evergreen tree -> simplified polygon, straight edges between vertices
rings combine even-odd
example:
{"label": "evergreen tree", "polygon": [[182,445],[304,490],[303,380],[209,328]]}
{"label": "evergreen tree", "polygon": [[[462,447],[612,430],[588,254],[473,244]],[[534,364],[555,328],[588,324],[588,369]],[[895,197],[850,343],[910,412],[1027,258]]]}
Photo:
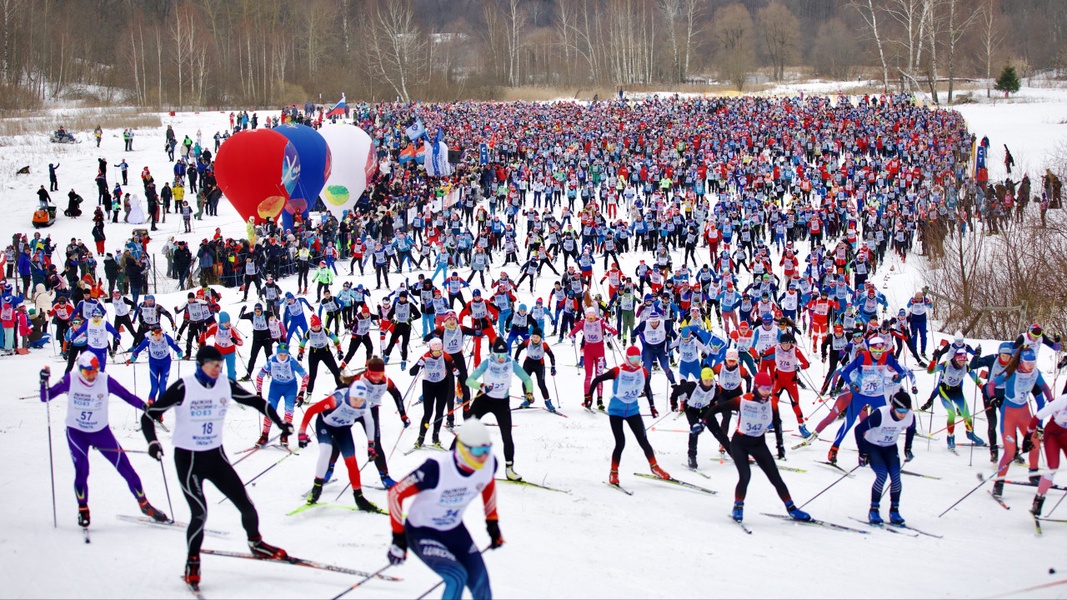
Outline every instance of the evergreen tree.
{"label": "evergreen tree", "polygon": [[995,90],[1005,92],[1006,96],[1009,94],[1018,92],[1021,85],[1015,70],[1011,65],[1006,65],[997,79],[995,85]]}

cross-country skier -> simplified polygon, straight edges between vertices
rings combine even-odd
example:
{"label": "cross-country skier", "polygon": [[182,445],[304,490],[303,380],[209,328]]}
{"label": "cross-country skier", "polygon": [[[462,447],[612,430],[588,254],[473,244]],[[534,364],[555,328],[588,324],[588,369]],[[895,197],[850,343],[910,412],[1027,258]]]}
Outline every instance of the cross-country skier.
{"label": "cross-country skier", "polygon": [[379,508],[363,496],[359,467],[356,460],[351,428],[356,421],[361,421],[367,435],[369,460],[374,460],[378,452],[374,441],[376,437],[374,420],[371,416],[367,395],[368,390],[364,382],[346,377],[342,379],[343,385],[327,397],[311,406],[305,413],[299,429],[298,444],[300,448],[306,448],[310,440],[306,432],[311,419],[315,418],[314,432],[319,446],[319,457],[316,465],[313,485],[307,499],[309,505],[317,503],[320,496],[327,472],[335,458],[334,449],[338,451],[345,462],[357,507],[362,511],[378,512]]}
{"label": "cross-country skier", "polygon": [[[295,406],[303,404],[310,377],[299,362],[292,359],[287,343],[279,343],[276,353],[268,359],[255,378],[255,389],[257,394],[262,395],[263,379],[270,375],[271,382],[267,398],[268,403],[276,411],[280,401],[284,400],[284,417],[286,423],[292,423]],[[255,444],[258,448],[267,445],[272,419],[264,418],[261,435]],[[283,431],[280,440],[282,446],[288,446],[288,435]],[[298,375],[300,379],[299,390],[297,383]]]}
{"label": "cross-country skier", "polygon": [[210,481],[240,511],[250,550],[256,558],[279,560],[287,558],[286,550],[264,543],[259,531],[259,518],[244,485],[226,456],[222,444],[227,409],[235,402],[254,408],[270,418],[287,436],[293,432],[292,425],[283,421],[264,399],[247,391],[234,381],[222,377],[223,355],[213,346],[203,346],[198,351],[196,357],[197,368],[194,374],[182,378],[168,388],[157,402],[147,409],[141,419],[142,431],[149,446],[149,454],[159,461],[164,454],[156,435],[154,421],[161,419],[166,411],[173,407],[176,412],[172,438],[175,448],[174,461],[183,492],[190,507],[191,517],[187,532],[187,558],[184,579],[194,589],[198,588],[200,580],[200,553],[207,513],[203,482]]}
{"label": "cross-country skier", "polygon": [[468,387],[479,390],[471,405],[471,413],[479,419],[490,412],[496,417],[504,446],[505,468],[506,477],[510,480],[522,480],[513,467],[515,450],[512,432],[512,424],[509,393],[512,382],[512,375],[518,376],[525,388],[525,399],[529,401],[533,399],[533,381],[509,355],[504,340],[499,338],[493,343],[490,357],[475,368],[465,382]]}
{"label": "cross-country skier", "polygon": [[706,418],[692,426],[692,433],[699,434],[706,426],[725,448],[729,448],[732,459],[738,472],[739,478],[735,490],[735,500],[731,516],[739,523],[743,520],[744,503],[751,476],[750,457],[756,462],[775,488],[787,511],[792,518],[799,521],[811,521],[810,515],[796,507],[791,498],[790,493],[778,470],[775,460],[765,440],[765,433],[773,425],[778,447],[783,445],[781,421],[772,409],[770,400],[774,384],[770,375],[765,372],[759,372],[754,379],[753,391],[727,403],[718,403],[705,413],[707,417],[730,410],[735,410],[739,413],[738,426],[731,441],[713,418]]}
{"label": "cross-country skier", "polygon": [[149,335],[132,352],[131,357],[127,360],[127,364],[136,362],[138,354],[147,349],[149,357],[150,390],[148,400],[149,404],[153,403],[158,396],[166,389],[172,362],[170,349],[173,348],[179,361],[183,355],[181,349],[169,334],[165,334],[160,325],[156,324]]}
{"label": "cross-country skier", "polygon": [[[498,523],[497,502],[494,475],[498,467],[497,458],[491,454],[492,446],[487,427],[476,419],[468,419],[457,430],[455,449],[451,452],[433,455],[389,491],[389,510],[393,540],[388,552],[388,560],[395,566],[405,561],[408,547],[430,568],[443,578],[445,583],[443,599],[459,599],[466,586],[475,600],[486,600],[492,597],[489,579],[481,554],[463,523],[463,515],[470,502],[480,495],[484,504],[486,524],[491,548],[499,548],[504,542]],[[403,503],[409,497],[414,498],[404,518]]]}
{"label": "cross-country skier", "polygon": [[859,466],[869,465],[876,475],[872,490],[868,519],[871,524],[883,524],[879,508],[887,477],[891,480],[890,495],[890,522],[895,525],[904,525],[904,519],[900,516],[899,507],[902,488],[901,479],[901,465],[897,444],[900,434],[906,432],[904,450],[906,462],[913,459],[912,444],[916,430],[915,417],[911,410],[911,397],[902,389],[893,394],[890,406],[884,406],[874,411],[857,426],[854,433],[859,451]]}
{"label": "cross-country skier", "polygon": [[[638,403],[640,396],[644,394],[648,401],[652,418],[658,417],[650,385],[649,370],[642,365],[641,352],[637,347],[630,345],[625,352],[625,362],[604,372],[593,379],[588,389],[607,381],[613,381],[611,396],[607,412],[615,444],[612,453],[608,484],[619,486],[618,470],[625,444],[624,424],[628,424],[648,461],[652,474],[662,479],[670,479],[670,475],[659,466],[653,449],[647,439]],[[585,408],[591,407],[591,390],[585,396]]]}
{"label": "cross-country skier", "polygon": [[76,374],[66,373],[56,384],[49,387],[50,369],[47,365],[40,370],[41,402],[47,402],[64,393],[68,399],[66,434],[74,465],[74,488],[78,506],[78,525],[84,528],[90,525],[88,498],[89,450],[95,447],[116,469],[126,481],[143,514],[157,521],[169,521],[167,515],[152,506],[147,500],[140,479],[109,426],[109,402],[111,395],[117,396],[138,410],[146,409],[145,403],[127,390],[117,381],[101,370],[98,358],[92,352],[83,352],[78,356]]}

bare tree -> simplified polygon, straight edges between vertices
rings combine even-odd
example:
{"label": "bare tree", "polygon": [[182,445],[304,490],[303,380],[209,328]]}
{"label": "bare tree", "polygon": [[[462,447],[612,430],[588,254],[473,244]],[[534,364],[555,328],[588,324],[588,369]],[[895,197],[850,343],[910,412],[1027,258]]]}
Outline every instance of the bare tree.
{"label": "bare tree", "polygon": [[403,102],[411,101],[410,86],[420,82],[425,67],[423,57],[427,45],[421,30],[414,22],[414,12],[409,3],[396,0],[391,0],[379,4],[373,9],[369,37],[373,73],[387,84]]}
{"label": "bare tree", "polygon": [[526,24],[526,13],[520,0],[507,0],[504,13],[507,35],[506,43],[507,53],[507,72],[509,86],[518,86],[518,67],[519,57],[522,47],[522,31]]}
{"label": "bare tree", "polygon": [[679,45],[678,33],[677,30],[678,26],[677,22],[682,11],[681,0],[658,0],[658,9],[663,19],[666,30],[667,41],[671,52],[672,63],[671,74],[671,81],[677,82],[681,80],[682,51]]}
{"label": "bare tree", "polygon": [[737,90],[741,91],[754,63],[754,26],[748,9],[743,4],[732,4],[716,10],[714,17],[713,34],[717,47],[716,56],[721,78],[734,84]]}
{"label": "bare tree", "polygon": [[971,26],[978,21],[983,12],[977,8],[975,0],[944,0],[948,14],[946,28],[947,44],[946,48],[947,62],[946,68],[948,80],[948,103],[952,104],[954,95],[954,85],[956,74],[956,66],[957,48],[966,35]]}
{"label": "bare tree", "polygon": [[782,3],[776,1],[757,12],[757,21],[761,30],[766,51],[774,70],[773,77],[774,81],[782,81],[784,77],[784,68],[787,62],[794,60],[797,54],[799,38],[799,22],[795,15]]}
{"label": "bare tree", "polygon": [[0,0],[0,35],[3,39],[2,56],[0,60],[0,79],[5,83],[12,83],[13,50],[12,43],[14,33],[13,29],[20,16],[23,0]]}
{"label": "bare tree", "polygon": [[882,74],[883,90],[889,90],[889,85],[888,64],[886,58],[883,42],[883,35],[879,27],[878,15],[881,9],[880,7],[876,7],[874,0],[849,0],[850,5],[858,11],[870,30],[877,49],[882,69]]}
{"label": "bare tree", "polygon": [[994,54],[1001,44],[1002,36],[996,16],[998,12],[1000,0],[985,0],[981,10],[982,42],[982,56],[985,67],[985,74],[987,98],[991,96],[992,71],[991,71]]}
{"label": "bare tree", "polygon": [[856,41],[847,24],[842,19],[833,19],[820,26],[812,52],[811,59],[818,75],[834,79],[845,79],[849,78],[856,60],[858,50]]}
{"label": "bare tree", "polygon": [[927,0],[887,0],[886,12],[900,26],[902,34],[900,38],[894,41],[901,47],[906,59],[905,67],[899,69],[903,78],[903,84],[906,89],[911,89],[917,81],[916,74],[922,58],[922,53],[927,41],[926,30],[930,20],[928,13],[932,4]]}

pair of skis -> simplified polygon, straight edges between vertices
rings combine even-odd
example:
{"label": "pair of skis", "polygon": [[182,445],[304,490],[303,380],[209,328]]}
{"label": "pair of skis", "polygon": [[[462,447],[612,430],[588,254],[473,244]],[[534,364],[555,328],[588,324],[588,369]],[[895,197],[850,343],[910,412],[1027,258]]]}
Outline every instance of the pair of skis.
{"label": "pair of skis", "polygon": [[[296,566],[368,578],[374,577],[384,581],[399,582],[403,579],[377,573],[372,573],[290,556],[278,559],[274,558],[262,558],[249,553],[235,552],[207,549],[201,549],[201,554],[270,562],[284,563]],[[187,586],[197,599],[202,599],[198,584],[187,584]]]}
{"label": "pair of skis", "polygon": [[[635,476],[662,482],[712,495],[717,495],[716,491],[693,484],[688,482],[682,481],[672,477],[664,479],[652,474],[640,473],[634,473]],[[618,490],[630,496],[634,496],[634,492],[625,488],[618,484],[614,484],[605,482],[608,486]]]}

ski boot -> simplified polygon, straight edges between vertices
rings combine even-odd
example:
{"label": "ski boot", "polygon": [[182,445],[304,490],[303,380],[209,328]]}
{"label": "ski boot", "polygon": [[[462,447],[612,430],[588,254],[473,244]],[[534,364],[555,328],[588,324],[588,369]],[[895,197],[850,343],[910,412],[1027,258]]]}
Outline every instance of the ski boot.
{"label": "ski boot", "polygon": [[83,505],[78,507],[78,525],[81,527],[88,527],[90,524],[90,513],[87,505]]}
{"label": "ski boot", "polygon": [[900,514],[899,509],[899,505],[893,504],[890,508],[890,523],[894,525],[903,526],[905,522],[904,518]]}
{"label": "ski boot", "polygon": [[284,448],[288,448],[289,444],[289,439],[288,435],[283,433],[280,437],[279,442],[280,446]]}
{"label": "ski boot", "polygon": [[670,480],[671,478],[669,474],[661,468],[655,460],[650,461],[650,469],[652,473],[658,478],[665,480]]}
{"label": "ski boot", "polygon": [[166,514],[152,506],[145,498],[139,502],[141,513],[157,522],[167,522],[170,520]]}
{"label": "ski boot", "polygon": [[384,362],[387,364],[389,364],[390,360],[390,354],[386,353],[384,356]]}
{"label": "ski boot", "polygon": [[1032,506],[1030,510],[1031,514],[1035,517],[1040,517],[1042,510],[1045,497],[1041,495],[1035,495]]}
{"label": "ski boot", "polygon": [[402,359],[400,364],[401,368],[401,370],[407,370],[407,363],[406,359]]}
{"label": "ski boot", "polygon": [[530,408],[531,407],[533,403],[529,400],[525,400],[520,404],[519,408],[522,409]]}
{"label": "ski boot", "polygon": [[1022,465],[1026,463],[1026,461],[1019,450],[1016,450],[1015,457],[1014,455],[1013,461],[1017,464],[1018,464]]}
{"label": "ski boot", "polygon": [[325,479],[315,478],[313,485],[307,499],[307,504],[312,505],[317,503],[321,494]]}
{"label": "ski boot", "polygon": [[397,482],[390,477],[387,473],[380,473],[381,482],[384,488],[387,490],[396,485]]}
{"label": "ski boot", "polygon": [[1001,499],[1003,495],[1004,481],[1002,480],[998,480],[994,482],[992,493],[995,499]]}
{"label": "ski boot", "polygon": [[577,364],[577,367],[580,368],[584,367],[584,356],[580,358]]}
{"label": "ski boot", "polygon": [[612,469],[609,473],[608,484],[618,486],[619,482],[618,469]]}
{"label": "ski boot", "polygon": [[794,502],[791,500],[784,505],[788,513],[793,519],[798,521],[809,522],[813,520],[809,514],[801,510],[795,506]]}
{"label": "ski boot", "polygon": [[878,502],[872,502],[869,509],[868,522],[873,525],[880,525],[884,524],[884,521],[880,515],[880,508]]}
{"label": "ski boot", "polygon": [[361,490],[354,490],[354,498],[356,505],[361,511],[372,512],[379,512],[380,510],[377,506],[365,498]]}
{"label": "ski boot", "polygon": [[422,448],[424,445],[424,437],[419,436],[414,444],[414,448],[419,449],[417,448]]}
{"label": "ski boot", "polygon": [[800,424],[798,428],[798,434],[804,438],[810,437],[810,432],[804,424]]}
{"label": "ski boot", "polygon": [[1038,469],[1029,469],[1029,480],[1030,484],[1035,486],[1039,485],[1041,477],[1038,473]]}
{"label": "ski boot", "polygon": [[744,501],[735,501],[732,511],[731,516],[734,520],[740,523],[743,519]]}
{"label": "ski boot", "polygon": [[602,398],[598,398],[597,403],[597,409],[602,412],[606,410],[602,400]]}
{"label": "ski boot", "polygon": [[251,381],[251,374],[249,373],[239,379],[239,381],[245,382],[250,381]]}
{"label": "ski boot", "polygon": [[838,446],[832,446],[828,453],[827,461],[835,465],[837,464]]}
{"label": "ski boot", "polygon": [[949,450],[955,450],[956,448],[955,440],[955,436],[953,435],[948,435],[947,438],[947,446]]}
{"label": "ski boot", "polygon": [[255,444],[255,448],[261,448],[266,445],[268,441],[268,437],[266,433],[263,433],[259,438]]}
{"label": "ski boot", "polygon": [[974,443],[975,446],[984,446],[986,445],[985,441],[980,438],[972,431],[968,431],[966,434],[967,439]]}
{"label": "ski boot", "polygon": [[187,561],[183,577],[183,581],[194,590],[198,590],[200,579],[200,562],[199,555],[189,555]]}
{"label": "ski boot", "polygon": [[449,415],[446,419],[445,427],[451,431],[455,428],[455,421],[453,416]]}
{"label": "ski boot", "polygon": [[995,445],[990,445],[990,463],[997,463],[999,459],[999,448]]}
{"label": "ski boot", "polygon": [[551,400],[546,399],[545,402],[545,407],[549,412],[553,412],[553,413],[557,412],[556,409],[551,401]]}
{"label": "ski boot", "polygon": [[513,466],[513,462],[507,462],[505,471],[506,477],[509,481],[522,481],[522,477],[514,470]]}
{"label": "ski boot", "polygon": [[254,539],[250,538],[248,542],[249,549],[255,558],[269,560],[284,560],[289,557],[285,550],[268,544],[262,541],[261,536]]}
{"label": "ski boot", "polygon": [[442,446],[442,443],[440,438],[436,431],[432,438],[432,445],[437,446]]}
{"label": "ski boot", "polygon": [[691,469],[697,469],[698,465],[696,455],[695,453],[689,453],[688,456],[688,461],[687,466]]}

